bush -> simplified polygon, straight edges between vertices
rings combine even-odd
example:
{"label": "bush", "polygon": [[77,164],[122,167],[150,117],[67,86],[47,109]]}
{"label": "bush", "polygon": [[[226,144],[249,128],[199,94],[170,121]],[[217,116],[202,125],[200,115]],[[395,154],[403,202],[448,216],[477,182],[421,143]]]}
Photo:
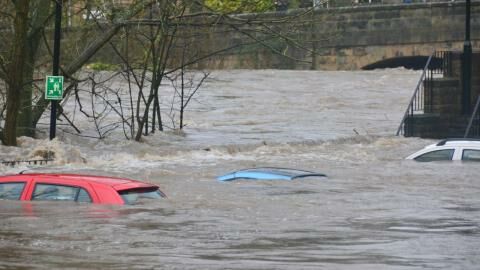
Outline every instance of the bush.
{"label": "bush", "polygon": [[269,0],[236,0],[238,1],[230,0],[206,0],[205,2],[206,6],[218,12],[229,13],[239,13],[258,12],[262,12],[272,10],[273,6],[273,1]]}

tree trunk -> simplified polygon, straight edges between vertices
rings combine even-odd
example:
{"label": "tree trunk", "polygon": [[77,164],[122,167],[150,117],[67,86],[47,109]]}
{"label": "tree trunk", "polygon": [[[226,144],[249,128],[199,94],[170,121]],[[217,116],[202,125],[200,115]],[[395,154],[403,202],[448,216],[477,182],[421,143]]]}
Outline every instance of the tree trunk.
{"label": "tree trunk", "polygon": [[15,9],[14,28],[15,32],[12,52],[10,56],[11,62],[8,66],[7,89],[7,109],[4,132],[4,142],[6,145],[15,146],[17,145],[16,140],[17,134],[16,130],[17,126],[17,117],[18,117],[21,100],[21,93],[25,83],[23,80],[26,56],[26,46],[28,27],[29,0],[19,0],[15,2]]}
{"label": "tree trunk", "polygon": [[37,56],[38,49],[40,45],[42,36],[42,32],[47,22],[51,9],[51,0],[39,0],[32,2],[30,7],[32,11],[31,16],[32,16],[25,49],[25,60],[23,78],[24,86],[21,92],[19,114],[17,120],[17,136],[28,136],[33,137],[35,134],[35,127],[33,121],[32,95],[34,87],[33,78]]}
{"label": "tree trunk", "polygon": [[20,102],[19,110],[17,118],[17,128],[16,132],[18,137],[22,136],[26,136],[33,137],[35,134],[34,130],[32,127],[32,103],[33,83],[26,81],[33,77],[33,67],[28,66],[28,63],[26,64],[24,75],[22,79],[25,83],[20,92],[19,102]]}

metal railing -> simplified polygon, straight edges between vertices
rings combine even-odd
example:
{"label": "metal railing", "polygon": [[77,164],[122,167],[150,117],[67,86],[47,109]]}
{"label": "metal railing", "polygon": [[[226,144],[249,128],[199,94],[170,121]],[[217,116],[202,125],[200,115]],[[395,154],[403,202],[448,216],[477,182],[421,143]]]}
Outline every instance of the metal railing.
{"label": "metal railing", "polygon": [[36,165],[41,165],[46,164],[49,162],[53,161],[53,159],[38,159],[34,160],[18,160],[4,161],[0,161],[0,164],[7,166],[13,166],[21,164]]}
{"label": "metal railing", "polygon": [[467,127],[464,136],[464,138],[480,138],[480,95],[479,95],[476,102],[474,109],[471,116]]}
{"label": "metal railing", "polygon": [[447,51],[435,51],[428,58],[424,68],[405,113],[397,130],[396,135],[403,135],[406,137],[413,136],[414,132],[414,119],[413,115],[416,114],[427,113],[432,111],[433,99],[433,79],[435,75],[447,76],[451,74],[451,53]]}

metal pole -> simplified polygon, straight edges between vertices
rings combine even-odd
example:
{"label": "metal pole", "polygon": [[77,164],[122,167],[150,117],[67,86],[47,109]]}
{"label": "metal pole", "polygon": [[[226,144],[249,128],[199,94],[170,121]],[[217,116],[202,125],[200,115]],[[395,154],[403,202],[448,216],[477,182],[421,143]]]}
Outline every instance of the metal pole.
{"label": "metal pole", "polygon": [[[55,19],[54,40],[53,63],[53,76],[58,76],[59,74],[60,47],[61,23],[62,9],[62,0],[56,0],[55,11]],[[50,130],[50,140],[55,139],[56,127],[57,101],[52,99],[51,104]]]}
{"label": "metal pole", "polygon": [[462,114],[470,114],[471,100],[471,66],[472,48],[470,38],[470,20],[471,0],[466,0],[466,4],[465,27],[465,36],[463,56],[462,79],[463,84],[462,103]]}

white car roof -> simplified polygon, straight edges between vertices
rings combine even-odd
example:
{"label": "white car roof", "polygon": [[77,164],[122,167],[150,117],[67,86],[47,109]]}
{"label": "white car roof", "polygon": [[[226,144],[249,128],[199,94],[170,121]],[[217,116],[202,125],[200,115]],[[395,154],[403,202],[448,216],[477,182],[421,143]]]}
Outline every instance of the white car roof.
{"label": "white car roof", "polygon": [[480,147],[480,139],[473,139],[463,138],[459,138],[457,139],[446,139],[441,141],[436,144],[431,145],[433,146],[463,146]]}
{"label": "white car roof", "polygon": [[461,147],[480,150],[480,139],[458,138],[459,139],[454,138],[452,139],[447,139],[440,141],[437,143],[429,145],[405,158],[408,159],[413,159],[417,157],[418,156],[436,149],[440,150],[441,149],[447,149],[451,147],[455,148],[457,147]]}

